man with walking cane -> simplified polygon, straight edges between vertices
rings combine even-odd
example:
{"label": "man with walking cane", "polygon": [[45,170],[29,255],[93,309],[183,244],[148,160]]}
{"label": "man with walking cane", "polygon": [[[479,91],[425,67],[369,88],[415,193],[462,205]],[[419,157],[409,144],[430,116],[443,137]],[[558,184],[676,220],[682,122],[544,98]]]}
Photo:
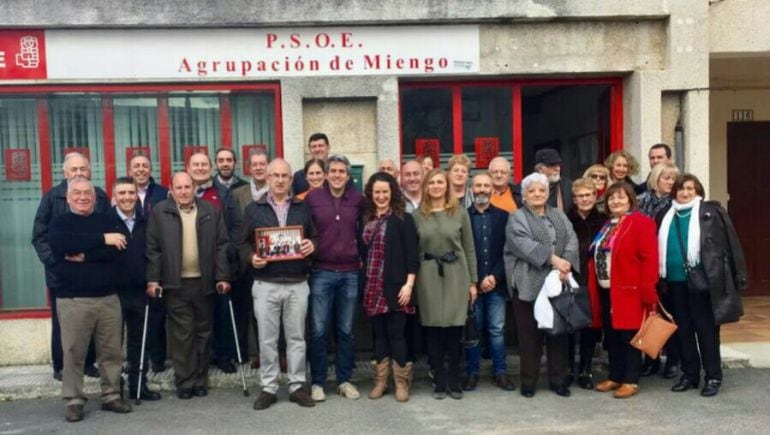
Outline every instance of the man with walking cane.
{"label": "man with walking cane", "polygon": [[149,297],[155,297],[157,288],[166,305],[168,320],[168,338],[175,375],[177,395],[180,399],[206,396],[208,392],[208,370],[216,288],[218,292],[226,294],[230,291],[230,274],[227,255],[228,238],[221,210],[205,200],[196,197],[191,176],[180,171],[172,177],[171,197],[155,206],[152,210],[147,229],[147,281],[146,292]]}
{"label": "man with walking cane", "polygon": [[[248,267],[253,277],[252,295],[259,332],[261,391],[253,406],[257,410],[265,410],[277,401],[279,367],[278,342],[280,327],[283,323],[286,338],[290,400],[304,407],[314,407],[315,403],[305,388],[306,374],[306,347],[304,334],[309,292],[308,277],[310,269],[307,257],[314,252],[316,233],[306,204],[291,197],[290,188],[292,181],[291,169],[288,163],[281,159],[275,159],[268,166],[268,192],[246,208],[238,245],[242,267]],[[301,226],[303,235],[300,245],[302,258],[288,261],[268,261],[256,251],[255,229],[288,226]]]}
{"label": "man with walking cane", "polygon": [[146,288],[146,218],[136,212],[137,188],[132,177],[121,177],[116,180],[113,189],[113,199],[116,204],[110,212],[114,230],[124,235],[127,242],[126,251],[120,261],[118,294],[120,299],[126,335],[127,362],[125,370],[128,375],[129,397],[138,399],[154,401],[161,398],[160,394],[149,389],[146,380],[147,366],[139,358],[143,358],[146,335],[143,331],[146,327],[145,316]]}

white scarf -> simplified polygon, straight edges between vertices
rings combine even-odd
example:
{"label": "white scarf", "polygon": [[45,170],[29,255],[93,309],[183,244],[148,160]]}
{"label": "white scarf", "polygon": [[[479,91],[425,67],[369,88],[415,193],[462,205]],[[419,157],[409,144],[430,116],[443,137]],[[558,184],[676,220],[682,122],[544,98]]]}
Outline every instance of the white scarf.
{"label": "white scarf", "polygon": [[687,262],[691,267],[696,267],[700,261],[700,239],[701,231],[699,222],[700,208],[703,199],[701,196],[697,196],[688,203],[682,204],[673,199],[671,208],[667,211],[662,221],[658,235],[659,259],[659,276],[665,279],[666,275],[667,243],[668,245],[669,233],[673,218],[675,213],[686,210],[692,210],[689,222],[686,252]]}

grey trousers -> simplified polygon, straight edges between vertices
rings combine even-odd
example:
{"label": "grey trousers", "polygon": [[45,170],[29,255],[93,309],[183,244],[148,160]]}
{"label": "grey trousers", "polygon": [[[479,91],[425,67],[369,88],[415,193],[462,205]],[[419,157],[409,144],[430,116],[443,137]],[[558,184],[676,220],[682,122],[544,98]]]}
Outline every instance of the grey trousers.
{"label": "grey trousers", "polygon": [[87,399],[83,391],[84,364],[90,341],[94,339],[101,380],[101,399],[104,404],[120,397],[120,380],[122,359],[121,346],[122,325],[121,306],[117,293],[109,296],[86,298],[60,298],[56,300],[61,331],[63,353],[62,398],[67,401],[67,405],[83,405]]}
{"label": "grey trousers", "polygon": [[282,321],[285,334],[289,383],[289,392],[293,392],[302,387],[306,380],[306,358],[305,323],[308,305],[309,289],[307,281],[299,283],[273,283],[255,280],[252,289],[252,295],[254,302],[254,311],[259,330],[260,370],[262,390],[275,395],[279,387],[278,378],[280,372],[278,346],[281,322]]}
{"label": "grey trousers", "polygon": [[177,390],[187,390],[197,387],[208,387],[208,373],[214,312],[215,294],[204,295],[200,279],[182,279],[182,286],[178,289],[170,289],[164,292],[166,303],[168,330],[167,336],[171,358],[175,372],[175,382]]}

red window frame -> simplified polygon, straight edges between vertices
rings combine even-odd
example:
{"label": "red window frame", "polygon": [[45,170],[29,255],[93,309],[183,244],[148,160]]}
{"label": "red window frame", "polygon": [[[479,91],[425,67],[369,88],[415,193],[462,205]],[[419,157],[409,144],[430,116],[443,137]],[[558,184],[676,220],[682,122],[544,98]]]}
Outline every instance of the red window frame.
{"label": "red window frame", "polygon": [[608,78],[550,79],[483,80],[455,81],[432,81],[428,82],[414,81],[404,81],[399,84],[399,159],[403,160],[403,144],[401,102],[401,90],[417,88],[449,88],[452,92],[452,98],[453,152],[458,154],[463,153],[462,97],[461,90],[466,87],[510,87],[512,91],[512,126],[513,154],[514,158],[513,177],[516,182],[520,181],[523,175],[523,145],[522,122],[522,87],[531,86],[584,85],[605,85],[610,86],[610,152],[623,149],[623,85],[622,78],[612,77]]}
{"label": "red window frame", "polygon": [[[189,91],[203,92],[207,91],[220,92],[222,138],[222,147],[232,148],[232,114],[230,104],[230,93],[241,91],[270,91],[274,94],[275,117],[275,141],[276,155],[283,158],[283,138],[280,82],[248,83],[235,83],[221,82],[208,84],[149,84],[81,85],[77,84],[45,85],[24,85],[0,86],[0,96],[35,97],[37,102],[37,116],[39,139],[39,154],[41,162],[41,195],[53,187],[53,175],[47,97],[53,93],[92,93],[102,95],[102,108],[104,143],[103,148],[104,156],[106,192],[111,192],[111,188],[116,178],[113,106],[113,98],[122,94],[140,95],[148,94],[158,97],[158,138],[160,181],[162,185],[169,185],[171,176],[171,157],[168,110],[168,97],[170,93]],[[0,309],[0,320],[17,319],[35,319],[50,318],[50,309],[31,308],[29,309]],[[46,305],[50,307],[50,299]]]}

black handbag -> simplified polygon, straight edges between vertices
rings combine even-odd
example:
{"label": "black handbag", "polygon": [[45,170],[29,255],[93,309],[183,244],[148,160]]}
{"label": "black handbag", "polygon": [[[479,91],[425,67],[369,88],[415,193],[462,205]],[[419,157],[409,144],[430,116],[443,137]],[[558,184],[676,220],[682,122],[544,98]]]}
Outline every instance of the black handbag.
{"label": "black handbag", "polygon": [[573,288],[568,282],[563,284],[563,290],[559,295],[549,298],[552,307],[554,312],[553,327],[544,331],[551,335],[556,335],[571,334],[578,330],[591,326],[591,307],[587,287],[583,286]]}
{"label": "black handbag", "polygon": [[683,241],[680,224],[678,219],[676,217],[672,218],[675,222],[680,251],[684,260],[684,270],[687,276],[688,289],[693,292],[705,292],[709,291],[709,285],[705,270],[701,267],[693,267],[688,264],[687,259],[687,252]]}
{"label": "black handbag", "polygon": [[469,303],[465,325],[463,331],[463,344],[465,348],[471,348],[476,347],[479,343],[479,332],[477,326],[475,312],[472,305]]}

